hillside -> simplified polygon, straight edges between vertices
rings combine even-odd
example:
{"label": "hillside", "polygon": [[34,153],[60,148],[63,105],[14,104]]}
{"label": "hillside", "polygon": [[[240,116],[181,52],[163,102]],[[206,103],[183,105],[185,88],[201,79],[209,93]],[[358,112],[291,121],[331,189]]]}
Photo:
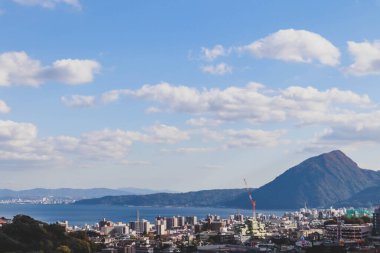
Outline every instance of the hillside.
{"label": "hillside", "polygon": [[[369,187],[380,185],[380,173],[375,171],[362,169],[353,161],[342,152],[337,150],[314,157],[308,159],[284,172],[272,181],[253,191],[253,197],[257,200],[257,209],[289,209],[300,208],[306,204],[310,207],[328,207],[334,203],[348,199],[365,189]],[[168,193],[145,195],[118,196],[114,197],[110,196],[102,198],[78,201],[77,204],[102,204],[125,205],[174,206],[200,206],[242,208],[250,209],[250,204],[245,189],[226,189],[224,190],[215,190],[181,193]]]}
{"label": "hillside", "polygon": [[221,189],[219,190],[208,190],[191,192],[183,193],[160,193],[144,195],[115,196],[108,196],[100,198],[90,199],[77,201],[76,204],[95,204],[118,205],[148,206],[182,206],[205,207],[226,207],[222,204],[224,199],[233,199],[241,194],[247,190],[243,189]]}
{"label": "hillside", "polygon": [[[380,174],[374,171],[362,169],[341,151],[332,151],[306,160],[298,165],[291,168],[267,184],[254,191],[253,195],[257,202],[257,207],[260,209],[266,208],[287,209],[303,207],[306,204],[311,207],[327,207],[339,201],[347,199],[366,188],[379,184],[380,180]],[[225,204],[237,207],[242,207],[249,208],[249,204],[245,202],[246,196],[242,195],[231,201]]]}
{"label": "hillside", "polygon": [[380,186],[376,186],[374,187],[370,187],[353,195],[353,196],[345,200],[337,202],[334,206],[348,206],[359,207],[378,206],[380,203]]}
{"label": "hillside", "polygon": [[87,235],[83,232],[66,233],[64,228],[55,224],[48,224],[35,220],[28,216],[18,215],[13,218],[13,223],[4,225],[0,229],[0,252],[77,252],[90,253],[99,250],[97,245],[90,242]]}

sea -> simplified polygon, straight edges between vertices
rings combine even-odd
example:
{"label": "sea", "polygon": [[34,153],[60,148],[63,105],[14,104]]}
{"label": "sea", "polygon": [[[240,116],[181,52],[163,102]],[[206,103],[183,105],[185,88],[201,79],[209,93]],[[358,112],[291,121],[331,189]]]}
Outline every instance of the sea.
{"label": "sea", "polygon": [[[198,219],[203,219],[209,214],[218,215],[222,218],[226,218],[230,215],[240,213],[246,216],[252,216],[252,210],[242,210],[226,208],[206,208],[184,207],[146,207],[124,206],[96,205],[48,204],[0,204],[0,217],[11,218],[18,214],[22,214],[30,216],[35,219],[48,223],[54,223],[58,221],[68,221],[70,226],[76,226],[93,225],[104,219],[116,222],[122,222],[126,223],[130,221],[136,221],[138,212],[140,219],[145,219],[153,223],[157,216],[167,217],[180,215],[181,216],[197,216]],[[295,210],[257,210],[256,212],[261,214],[281,216],[286,212]]]}

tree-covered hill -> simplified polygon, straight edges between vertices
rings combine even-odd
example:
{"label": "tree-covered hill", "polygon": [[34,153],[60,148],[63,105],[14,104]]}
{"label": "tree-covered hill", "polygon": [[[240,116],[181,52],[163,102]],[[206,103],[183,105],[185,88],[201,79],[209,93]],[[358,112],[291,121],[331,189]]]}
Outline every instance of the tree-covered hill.
{"label": "tree-covered hill", "polygon": [[22,215],[18,215],[13,218],[13,222],[10,224],[6,224],[0,227],[0,252],[10,252],[14,253],[29,252],[58,253],[91,253],[96,251],[96,246],[92,243],[90,241],[85,233],[66,233],[65,229],[62,226],[54,224],[47,224],[36,220],[28,216]]}

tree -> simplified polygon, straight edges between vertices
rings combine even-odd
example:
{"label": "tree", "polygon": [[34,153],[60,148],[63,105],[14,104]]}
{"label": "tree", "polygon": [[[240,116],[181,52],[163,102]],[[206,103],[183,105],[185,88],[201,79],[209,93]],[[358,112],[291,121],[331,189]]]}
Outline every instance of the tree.
{"label": "tree", "polygon": [[62,253],[70,253],[72,252],[70,248],[68,246],[64,245],[60,245],[57,249],[56,248],[57,252]]}

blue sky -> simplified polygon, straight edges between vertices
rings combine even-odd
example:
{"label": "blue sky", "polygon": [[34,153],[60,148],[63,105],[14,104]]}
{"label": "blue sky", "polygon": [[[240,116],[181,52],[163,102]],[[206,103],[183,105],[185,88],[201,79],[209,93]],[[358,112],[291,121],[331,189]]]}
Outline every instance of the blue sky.
{"label": "blue sky", "polygon": [[139,187],[182,191],[202,189],[243,187],[243,177],[255,188],[265,184],[290,167],[309,157],[340,148],[363,168],[378,169],[378,154],[380,139],[380,78],[380,1],[238,1],[144,1],[66,0],[0,0],[0,165],[2,176],[0,182],[3,188],[22,189],[36,187]]}

